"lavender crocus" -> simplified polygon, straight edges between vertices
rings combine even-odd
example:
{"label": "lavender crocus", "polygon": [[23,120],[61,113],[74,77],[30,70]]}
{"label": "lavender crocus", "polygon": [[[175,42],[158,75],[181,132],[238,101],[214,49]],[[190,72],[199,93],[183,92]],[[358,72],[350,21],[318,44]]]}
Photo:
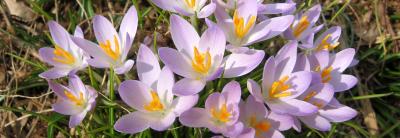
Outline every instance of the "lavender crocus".
{"label": "lavender crocus", "polygon": [[159,48],[159,54],[160,58],[166,66],[170,68],[175,73],[184,77],[174,85],[173,92],[178,95],[191,95],[200,92],[204,87],[207,81],[214,80],[222,74],[223,68],[221,65],[225,49],[226,41],[224,34],[218,27],[214,26],[209,27],[200,38],[195,29],[184,19],[176,15],[172,15],[170,19],[171,27],[171,34],[177,50],[170,48]]}
{"label": "lavender crocus", "polygon": [[315,23],[317,22],[320,15],[321,10],[321,6],[319,5],[315,5],[304,13],[300,13],[295,15],[295,19],[293,23],[290,28],[289,28],[283,33],[284,37],[291,40],[306,41],[313,38],[309,37],[314,35],[312,34],[320,30],[323,26],[324,25],[320,25],[316,27],[314,27]]}
{"label": "lavender crocus", "polygon": [[348,90],[357,84],[358,80],[357,78],[351,75],[343,74],[343,72],[352,62],[355,55],[355,50],[352,48],[347,48],[335,54],[329,54],[329,52],[325,50],[320,51],[313,54],[313,58],[310,58],[310,68],[313,72],[313,83],[327,83],[333,86],[335,92],[339,92]]}
{"label": "lavender crocus", "polygon": [[205,5],[207,1],[208,0],[172,0],[168,1],[164,0],[152,0],[153,3],[159,7],[163,9],[168,11],[178,13],[187,16],[192,16],[196,15],[199,18],[205,18],[211,15],[214,11],[216,7],[216,5],[212,2],[207,5]]}
{"label": "lavender crocus", "polygon": [[237,0],[237,6],[232,17],[220,6],[216,10],[215,15],[217,20],[217,24],[224,32],[227,38],[227,40],[230,44],[229,49],[230,51],[235,52],[245,51],[249,48],[241,46],[246,46],[262,41],[269,39],[280,34],[288,28],[292,22],[294,17],[291,15],[281,16],[265,20],[257,24],[256,22],[257,18],[258,11],[257,10],[258,4],[256,0]]}
{"label": "lavender crocus", "polygon": [[52,107],[55,112],[66,115],[70,115],[69,127],[73,128],[82,122],[87,113],[95,107],[97,94],[96,90],[89,86],[83,84],[79,77],[74,75],[69,75],[69,84],[67,87],[54,82],[50,80],[48,82],[50,87],[58,97],[57,103],[53,104]]}
{"label": "lavender crocus", "polygon": [[174,78],[173,74],[167,66],[161,69],[157,58],[147,46],[141,45],[138,53],[137,64],[137,69],[140,82],[137,80],[129,80],[122,82],[118,90],[121,97],[124,102],[137,111],[133,112],[123,116],[115,123],[114,128],[119,132],[132,134],[140,132],[150,127],[151,128],[158,131],[163,131],[170,127],[173,123],[176,117],[180,115],[183,112],[193,107],[197,103],[198,97],[197,95],[185,96],[174,98],[172,91],[172,87],[174,84]]}
{"label": "lavender crocus", "polygon": [[262,2],[263,0],[260,1],[258,5],[258,14],[265,15],[278,14],[282,14],[286,15],[291,13],[292,12],[296,9],[296,3],[293,2],[289,0],[285,2],[281,3],[271,3],[263,4]]}
{"label": "lavender crocus", "polygon": [[[329,84],[319,83],[313,85],[300,96],[297,98],[299,99],[313,104],[319,108],[318,112],[314,114],[305,116],[296,117],[308,126],[316,129],[322,131],[328,131],[332,128],[330,122],[343,122],[349,120],[357,115],[357,111],[349,107],[345,106],[341,104],[334,98],[333,99],[334,93],[334,88]],[[296,128],[302,127],[298,124],[297,124]]]}
{"label": "lavender crocus", "polygon": [[[43,78],[50,79],[54,79],[66,76],[69,74],[72,75],[76,73],[77,71],[87,67],[88,64],[86,60],[90,57],[71,40],[70,35],[64,28],[54,21],[50,21],[48,24],[50,32],[55,44],[55,48],[46,47],[39,49],[39,54],[42,60],[47,63],[55,67],[47,71],[40,74],[39,76]],[[73,36],[83,38],[83,33],[81,28],[77,27]]]}
{"label": "lavender crocus", "polygon": [[127,56],[129,51],[131,47],[136,33],[138,20],[137,15],[137,11],[133,5],[127,12],[122,20],[119,30],[119,33],[117,33],[111,22],[104,17],[99,15],[96,15],[93,20],[93,27],[96,38],[99,43],[99,45],[96,44],[84,39],[76,37],[73,37],[73,41],[80,47],[88,53],[88,54],[94,58],[88,60],[89,65],[99,68],[113,68],[117,74],[122,74],[130,70],[134,64],[134,60],[127,60]]}
{"label": "lavender crocus", "polygon": [[244,103],[244,101],[240,102],[239,106],[240,108],[240,115],[239,120],[243,122],[245,126],[242,133],[237,137],[243,137],[243,138],[247,137],[264,138],[276,138],[280,137],[282,138],[284,137],[280,131],[278,130],[280,123],[270,118],[270,114],[271,114],[267,109],[264,104],[256,101],[254,97],[250,95]]}
{"label": "lavender crocus", "polygon": [[238,105],[240,101],[241,91],[240,84],[234,81],[232,81],[225,85],[221,93],[212,93],[206,100],[205,104],[205,108],[193,108],[183,113],[182,114],[179,119],[181,123],[185,126],[192,127],[206,127],[211,131],[215,133],[221,133],[225,136],[230,137],[234,137],[241,133],[243,126],[242,122],[238,122],[239,114],[239,109]]}
{"label": "lavender crocus", "polygon": [[296,62],[297,52],[297,42],[293,41],[282,47],[282,48],[275,57],[270,57],[266,62],[264,68],[262,83],[262,90],[256,82],[252,80],[248,80],[247,86],[251,94],[255,97],[258,102],[265,102],[270,108],[274,112],[280,114],[287,114],[297,116],[302,116],[311,114],[317,112],[317,107],[309,103],[296,99],[295,98],[302,94],[309,86],[311,82],[312,77],[311,73],[306,71],[292,72]]}

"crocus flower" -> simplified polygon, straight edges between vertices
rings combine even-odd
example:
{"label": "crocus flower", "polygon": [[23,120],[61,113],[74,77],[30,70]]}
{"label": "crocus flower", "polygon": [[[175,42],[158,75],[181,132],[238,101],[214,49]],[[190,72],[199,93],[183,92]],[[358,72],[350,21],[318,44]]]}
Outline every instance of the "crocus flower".
{"label": "crocus flower", "polygon": [[160,59],[175,73],[184,77],[174,85],[173,92],[178,95],[191,95],[200,92],[204,87],[207,81],[214,80],[222,74],[223,68],[221,65],[225,49],[226,41],[224,34],[218,27],[214,26],[208,28],[200,38],[195,29],[184,19],[176,15],[171,15],[170,21],[171,25],[171,34],[177,50],[170,48],[160,48],[159,53]]}
{"label": "crocus flower", "polygon": [[[55,43],[55,48],[46,47],[39,49],[39,54],[42,60],[51,65],[55,67],[47,71],[40,74],[39,76],[43,78],[52,79],[60,78],[69,74],[71,75],[75,74],[79,70],[85,68],[88,64],[86,60],[90,57],[71,40],[70,35],[64,28],[54,21],[48,22],[50,33]],[[74,36],[77,37],[83,38],[83,32],[78,26],[75,31]]]}
{"label": "crocus flower", "polygon": [[267,138],[273,138],[284,137],[280,131],[278,130],[279,126],[279,122],[276,122],[269,117],[270,113],[269,112],[263,103],[257,102],[254,97],[250,95],[245,102],[241,101],[239,105],[240,109],[240,115],[239,120],[243,122],[245,126],[244,130],[243,131],[239,137],[246,137]]}
{"label": "crocus flower", "polygon": [[206,127],[211,131],[215,133],[222,133],[224,136],[231,137],[237,136],[241,132],[243,128],[243,124],[240,122],[238,122],[239,114],[239,109],[238,105],[240,101],[241,96],[241,92],[240,83],[232,81],[225,85],[221,93],[216,92],[211,94],[206,100],[205,104],[205,108],[192,108],[185,112],[180,116],[179,121],[185,126],[198,128],[196,127]]}
{"label": "crocus flower", "polygon": [[99,45],[96,44],[84,39],[76,37],[73,37],[73,41],[80,47],[92,56],[93,58],[88,60],[89,65],[99,68],[114,68],[117,74],[122,74],[130,70],[134,64],[134,60],[127,60],[127,56],[133,42],[136,33],[138,20],[136,10],[133,5],[127,12],[124,17],[122,21],[120,26],[119,33],[117,33],[111,22],[106,19],[105,17],[98,15],[95,16],[93,22],[94,22],[93,27],[96,38],[99,43]]}
{"label": "crocus flower", "polygon": [[210,4],[206,5],[207,0],[173,0],[169,1],[163,0],[152,0],[153,3],[159,7],[163,9],[168,11],[178,13],[187,16],[192,16],[197,15],[198,18],[205,18],[211,15],[214,11],[216,7],[216,5],[215,4],[211,2]]}
{"label": "crocus flower", "polygon": [[317,22],[320,15],[321,10],[321,6],[319,5],[315,5],[303,14],[300,13],[295,16],[295,19],[293,23],[290,28],[289,28],[283,33],[285,38],[292,40],[305,41],[312,38],[307,38],[314,35],[312,35],[312,34],[318,31],[322,28],[322,25],[320,25],[316,27],[314,27],[315,23]]}
{"label": "crocus flower", "polygon": [[310,69],[314,72],[313,75],[313,82],[311,83],[326,83],[330,84],[334,87],[334,91],[337,92],[345,91],[355,86],[358,81],[358,79],[352,75],[342,74],[345,69],[351,64],[355,55],[355,50],[352,48],[347,48],[335,54],[329,54],[329,52],[325,50],[320,51],[313,54],[314,58],[310,58]]}
{"label": "crocus flower", "polygon": [[258,7],[258,14],[267,14],[265,15],[274,14],[290,14],[292,12],[296,9],[296,3],[289,1],[281,3],[270,3],[264,4],[261,2],[259,2]]}
{"label": "crocus flower", "polygon": [[[331,127],[330,122],[343,122],[349,120],[355,116],[358,112],[353,109],[349,107],[345,106],[341,104],[333,97],[334,93],[334,88],[329,84],[319,83],[312,86],[304,93],[297,98],[299,99],[313,104],[319,108],[318,112],[314,114],[305,116],[296,117],[308,126],[316,129],[322,131],[329,131]],[[298,123],[298,128],[302,127]]]}
{"label": "crocus flower", "polygon": [[264,68],[262,83],[262,90],[256,82],[252,80],[248,80],[247,86],[251,94],[255,97],[258,102],[265,102],[270,108],[274,112],[280,114],[287,114],[297,116],[302,116],[311,114],[317,112],[317,107],[309,103],[296,99],[295,98],[302,94],[309,86],[311,82],[312,76],[310,72],[305,71],[301,71],[292,73],[294,66],[296,62],[297,52],[297,42],[293,41],[286,45],[279,51],[275,57],[271,56],[266,62]]}
{"label": "crocus flower", "polygon": [[238,0],[237,7],[234,12],[233,17],[229,16],[227,12],[222,8],[217,8],[215,14],[217,21],[218,26],[224,31],[227,40],[230,44],[229,49],[234,52],[242,51],[246,51],[248,49],[241,46],[247,46],[257,42],[263,41],[278,35],[280,34],[288,28],[292,22],[294,17],[291,15],[281,16],[265,20],[257,24],[256,22],[257,18],[257,0]]}
{"label": "crocus flower", "polygon": [[50,87],[58,97],[57,103],[53,104],[52,107],[55,112],[66,115],[70,115],[69,127],[74,127],[81,123],[88,111],[92,110],[95,107],[97,94],[96,90],[89,86],[83,84],[79,77],[75,75],[69,75],[69,84],[67,87],[54,82],[50,80],[48,82]]}
{"label": "crocus flower", "polygon": [[198,97],[197,95],[179,97],[175,98],[172,92],[172,87],[174,84],[174,78],[173,74],[167,66],[161,69],[157,58],[147,46],[141,45],[138,53],[137,64],[137,70],[140,81],[134,80],[129,80],[122,82],[118,90],[121,97],[124,102],[137,111],[133,112],[123,116],[117,121],[114,127],[117,131],[124,133],[131,133],[131,134],[140,132],[150,127],[151,128],[158,131],[163,131],[170,127],[173,123],[176,117],[180,115],[183,112],[193,107],[197,103]]}

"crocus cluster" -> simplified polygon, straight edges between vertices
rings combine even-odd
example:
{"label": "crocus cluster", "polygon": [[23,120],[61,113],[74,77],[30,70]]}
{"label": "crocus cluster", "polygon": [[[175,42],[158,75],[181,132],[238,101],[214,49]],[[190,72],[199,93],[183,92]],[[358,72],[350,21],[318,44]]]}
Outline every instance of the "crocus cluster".
{"label": "crocus cluster", "polygon": [[[217,136],[238,138],[259,137],[285,137],[281,132],[292,128],[301,132],[301,121],[309,127],[322,131],[330,131],[331,122],[341,122],[349,120],[357,114],[355,110],[342,104],[334,97],[335,93],[347,91],[357,84],[357,77],[343,73],[347,68],[356,64],[355,49],[347,48],[337,52],[341,30],[339,26],[332,27],[321,33],[324,25],[317,25],[322,6],[316,5],[305,11],[296,12],[296,3],[289,0],[285,3],[265,3],[261,0],[175,0],[171,1],[159,0],[151,0],[154,4],[162,9],[172,12],[170,16],[170,33],[174,46],[152,49],[143,43],[139,45],[136,60],[136,68],[138,80],[125,80],[120,83],[116,83],[120,97],[124,103],[135,110],[118,118],[113,128],[119,132],[133,134],[141,132],[149,128],[158,131],[168,130],[177,119],[184,127],[207,128]],[[85,39],[82,31],[78,26],[73,36],[54,21],[48,22],[51,35],[54,41],[55,48],[41,48],[39,52],[43,61],[55,67],[39,75],[48,80],[50,87],[60,99],[53,106],[54,111],[71,116],[69,127],[77,126],[89,111],[95,107],[97,92],[92,87],[84,85],[76,73],[89,65],[95,68],[109,68],[117,74],[127,73],[134,66],[134,61],[128,58],[128,53],[132,46],[138,23],[136,8],[131,6],[123,18],[118,33],[109,20],[98,14],[93,19],[93,28],[97,43]],[[266,58],[264,49],[256,49],[251,46],[281,35],[287,40],[277,53]],[[240,83],[234,80],[224,81],[224,78],[235,78],[252,73],[260,64],[264,64],[261,80],[247,79],[247,89],[251,95],[247,94]],[[207,91],[205,87],[217,81],[226,83],[221,92]],[[191,19],[204,19],[204,31],[177,14],[191,17]],[[54,80],[68,75],[69,86],[58,85]],[[216,20],[211,20],[212,14]]]}

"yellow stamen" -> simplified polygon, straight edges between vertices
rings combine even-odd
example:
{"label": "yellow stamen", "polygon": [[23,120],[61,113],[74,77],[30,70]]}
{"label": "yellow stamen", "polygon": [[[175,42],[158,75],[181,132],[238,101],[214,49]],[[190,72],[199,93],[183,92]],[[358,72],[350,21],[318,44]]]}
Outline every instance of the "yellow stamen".
{"label": "yellow stamen", "polygon": [[250,127],[253,127],[256,131],[256,135],[259,136],[260,136],[262,132],[266,132],[271,128],[271,124],[268,121],[264,120],[259,122],[258,123],[256,118],[257,117],[253,116],[251,118],[250,116],[249,123]]}
{"label": "yellow stamen", "polygon": [[331,79],[331,75],[330,74],[333,69],[334,68],[330,67],[328,68],[327,68],[323,70],[322,70],[321,74],[322,82],[325,83],[329,82]]}
{"label": "yellow stamen", "polygon": [[64,91],[64,93],[68,99],[72,102],[73,102],[77,105],[79,105],[77,106],[83,105],[84,101],[83,97],[83,93],[81,91],[79,94],[79,98],[78,98],[71,93],[72,92]]}
{"label": "yellow stamen", "polygon": [[249,20],[248,19],[247,24],[244,24],[244,19],[243,17],[239,17],[238,12],[239,11],[235,10],[233,18],[234,27],[236,36],[240,38],[242,38],[248,33],[250,29],[254,24],[256,20],[256,16],[251,16]]}
{"label": "yellow stamen", "polygon": [[55,45],[55,50],[53,52],[55,56],[53,59],[55,61],[60,63],[67,64],[71,65],[75,63],[75,58],[72,56],[73,55],[63,49],[57,45]]}
{"label": "yellow stamen", "polygon": [[273,98],[277,98],[286,97],[292,95],[292,93],[290,92],[285,92],[291,87],[288,83],[287,85],[286,82],[289,78],[288,76],[284,76],[283,78],[277,81],[273,82],[269,91],[269,97]]}
{"label": "yellow stamen", "polygon": [[146,105],[144,105],[144,109],[148,111],[160,111],[164,109],[164,107],[160,100],[160,99],[157,93],[153,91],[151,91],[152,101]]}
{"label": "yellow stamen", "polygon": [[293,32],[293,34],[296,38],[300,36],[308,27],[310,24],[310,22],[308,20],[308,16],[303,16],[300,20],[298,24],[296,26]]}
{"label": "yellow stamen", "polygon": [[317,93],[318,92],[313,91],[308,94],[306,96],[303,101],[307,101],[306,102],[310,101],[310,99],[314,97]]}
{"label": "yellow stamen", "polygon": [[195,48],[194,46],[194,59],[192,61],[192,67],[195,71],[199,73],[204,74],[208,73],[208,72],[211,67],[211,56],[208,50],[206,53],[200,53],[196,46]]}
{"label": "yellow stamen", "polygon": [[332,50],[338,46],[340,44],[337,42],[333,44],[331,44],[327,42],[330,37],[331,39],[331,34],[329,34],[327,35],[322,39],[320,44],[318,45],[316,50],[319,51],[324,50],[328,50],[328,51]]}
{"label": "yellow stamen", "polygon": [[192,8],[193,10],[196,5],[196,0],[185,0],[185,2],[189,8],[190,6],[191,10]]}
{"label": "yellow stamen", "polygon": [[111,43],[110,40],[108,40],[104,43],[101,43],[99,44],[102,49],[108,56],[114,60],[117,60],[119,57],[121,53],[120,52],[120,48],[119,43],[117,37],[118,36],[114,36],[114,51],[111,47]]}
{"label": "yellow stamen", "polygon": [[211,113],[212,117],[216,119],[217,121],[225,123],[229,121],[231,116],[231,114],[232,113],[228,112],[226,103],[224,103],[221,108],[222,109],[217,110],[213,108],[211,109]]}

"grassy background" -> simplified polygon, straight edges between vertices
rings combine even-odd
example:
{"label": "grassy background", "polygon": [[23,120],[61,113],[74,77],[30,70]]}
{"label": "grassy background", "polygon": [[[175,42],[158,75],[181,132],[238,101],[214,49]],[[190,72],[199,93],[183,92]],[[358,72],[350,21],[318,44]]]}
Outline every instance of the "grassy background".
{"label": "grassy background", "polygon": [[[94,112],[86,117],[83,124],[73,130],[68,128],[68,117],[52,112],[50,104],[55,102],[56,96],[49,90],[46,81],[37,76],[49,67],[40,61],[37,50],[42,47],[49,47],[53,45],[46,24],[48,20],[56,20],[71,33],[77,25],[82,27],[85,33],[85,38],[95,41],[90,19],[96,14],[100,14],[112,20],[115,26],[118,26],[123,14],[131,5],[135,5],[139,13],[139,25],[138,32],[135,38],[134,48],[130,51],[129,57],[134,59],[139,42],[144,42],[153,46],[173,46],[168,29],[168,13],[157,8],[146,0],[70,0],[2,0],[0,10],[0,105],[0,137],[64,137],[68,136],[79,137],[109,137],[113,135],[106,131],[112,127],[107,124],[107,110],[110,106],[117,107],[117,118],[131,109],[119,100],[111,102],[103,95],[99,95],[99,103]],[[317,3],[323,4],[323,13],[319,23],[324,23],[327,27],[338,25],[342,27],[341,45],[336,50],[352,47],[357,49],[357,57],[361,62],[355,67],[348,69],[348,73],[353,74],[359,78],[359,84],[351,90],[336,95],[341,102],[359,111],[358,116],[350,121],[333,125],[332,130],[328,132],[320,132],[304,127],[302,132],[298,133],[292,130],[283,132],[288,137],[400,137],[400,131],[400,27],[400,0],[306,0],[297,2],[300,9],[305,9]],[[176,121],[172,128],[164,132],[158,132],[147,130],[139,134],[131,136],[117,133],[113,136],[138,137],[209,137],[213,135],[205,129],[184,128]],[[277,38],[252,46],[258,49],[264,49],[270,55],[276,52],[285,42],[282,38]],[[93,70],[94,83],[99,91],[106,89],[106,70]],[[242,83],[242,88],[246,87],[245,83],[248,77],[260,81],[263,63],[251,74],[234,79]],[[136,73],[133,68],[127,75],[117,76],[121,79],[136,79]],[[90,83],[87,71],[83,71],[79,74],[86,84]],[[210,84],[205,91],[212,91],[221,88]],[[248,96],[248,91],[244,88],[244,97]],[[223,84],[230,80],[223,80]],[[66,82],[65,78],[60,82]]]}

